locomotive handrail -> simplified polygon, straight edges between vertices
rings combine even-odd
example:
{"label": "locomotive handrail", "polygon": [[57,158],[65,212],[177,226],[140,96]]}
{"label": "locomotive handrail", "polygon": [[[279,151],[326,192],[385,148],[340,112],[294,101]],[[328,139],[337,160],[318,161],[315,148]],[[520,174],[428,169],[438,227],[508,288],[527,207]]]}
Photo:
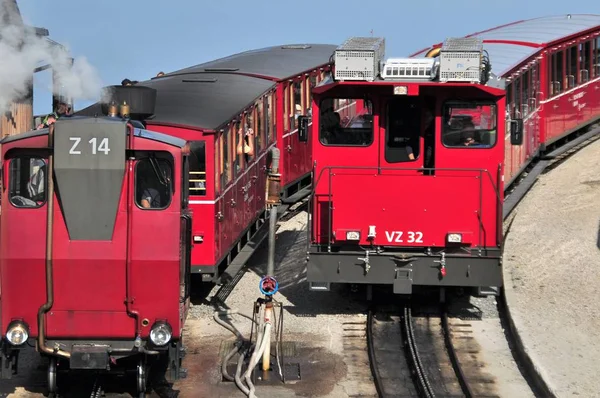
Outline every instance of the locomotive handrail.
{"label": "locomotive handrail", "polygon": [[[478,247],[481,247],[482,237],[482,233],[485,234],[485,228],[482,217],[483,203],[483,174],[487,175],[492,188],[496,194],[497,206],[502,206],[502,201],[499,190],[499,186],[495,183],[489,170],[480,168],[437,168],[393,167],[367,166],[326,166],[323,167],[311,189],[311,199],[315,197],[317,188],[325,171],[328,171],[328,176],[329,188],[327,193],[329,206],[328,213],[328,250],[331,250],[332,236],[332,196],[331,187],[333,170],[377,170],[377,175],[381,175],[381,171],[417,171],[421,172],[426,171],[443,171],[466,172],[475,172],[479,174],[480,185],[479,200],[479,207],[477,215],[479,224]],[[310,246],[312,229],[308,225],[307,232],[307,246]],[[497,208],[497,212],[501,211]]]}
{"label": "locomotive handrail", "polygon": [[382,170],[389,171],[460,171],[468,172],[466,171],[485,173],[489,178],[498,199],[501,199],[498,186],[494,182],[488,169],[470,168],[402,168],[390,167],[368,166],[326,166],[322,168],[316,181],[312,186],[311,195],[314,195],[317,187],[321,179],[323,174],[326,170],[330,171],[334,169],[361,170],[377,169],[379,175]]}

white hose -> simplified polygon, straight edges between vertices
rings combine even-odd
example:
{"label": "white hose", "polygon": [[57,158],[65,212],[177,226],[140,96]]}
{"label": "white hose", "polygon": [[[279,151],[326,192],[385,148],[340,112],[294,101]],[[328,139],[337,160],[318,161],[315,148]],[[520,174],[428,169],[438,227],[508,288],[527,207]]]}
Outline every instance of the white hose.
{"label": "white hose", "polygon": [[267,322],[264,329],[258,350],[255,350],[252,356],[247,370],[244,376],[246,382],[250,388],[249,398],[256,398],[255,393],[254,395],[255,388],[251,380],[250,375],[252,371],[257,364],[264,351],[270,336],[271,328],[272,326],[270,322]]}

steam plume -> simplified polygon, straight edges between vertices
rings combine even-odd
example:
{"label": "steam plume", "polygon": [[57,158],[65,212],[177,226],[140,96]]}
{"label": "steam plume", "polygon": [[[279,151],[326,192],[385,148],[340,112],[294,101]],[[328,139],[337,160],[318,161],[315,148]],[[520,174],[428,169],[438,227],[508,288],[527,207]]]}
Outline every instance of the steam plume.
{"label": "steam plume", "polygon": [[0,4],[0,112],[4,112],[10,103],[23,97],[28,93],[32,80],[33,70],[42,64],[51,64],[60,81],[62,95],[73,100],[92,100],[98,97],[103,85],[97,72],[87,61],[85,57],[75,59],[71,68],[71,60],[65,48],[37,35],[34,29],[25,27],[20,20],[17,7],[17,18],[13,17],[15,10],[8,9]]}

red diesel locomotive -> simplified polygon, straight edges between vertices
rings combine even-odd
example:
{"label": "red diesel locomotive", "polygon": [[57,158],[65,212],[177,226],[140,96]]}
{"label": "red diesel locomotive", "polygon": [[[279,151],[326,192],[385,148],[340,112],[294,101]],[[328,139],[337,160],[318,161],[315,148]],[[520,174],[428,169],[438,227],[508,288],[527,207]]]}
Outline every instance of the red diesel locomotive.
{"label": "red diesel locomotive", "polygon": [[[241,53],[169,73],[137,84],[157,89],[156,109],[154,115],[144,121],[149,129],[189,140],[191,144],[190,167],[190,207],[193,212],[192,273],[202,274],[202,280],[219,282],[233,276],[244,264],[257,245],[267,234],[265,219],[265,197],[269,196],[270,202],[279,201],[290,204],[300,200],[310,194],[311,172],[311,147],[297,138],[297,115],[311,113],[311,90],[330,69],[330,58],[336,46],[319,44],[275,46]],[[92,116],[101,107],[99,102],[77,113]],[[271,192],[267,194],[267,178],[271,181]]]}
{"label": "red diesel locomotive", "polygon": [[188,207],[188,148],[184,140],[147,130],[136,120],[150,115],[156,93],[153,89],[138,87],[126,92],[113,92],[113,99],[132,105],[121,107],[120,116],[114,106],[108,109],[109,116],[62,118],[49,128],[2,139],[3,182],[0,245],[0,286],[1,376],[8,379],[17,369],[19,351],[34,343],[38,352],[49,359],[48,386],[51,392],[57,391],[57,372],[62,369],[82,371],[107,371],[133,367],[137,374],[137,386],[140,396],[144,395],[148,371],[154,366],[170,367],[171,378],[178,379],[183,352],[182,333],[189,303],[191,218]]}
{"label": "red diesel locomotive", "polygon": [[[328,290],[331,283],[391,284],[396,293],[410,294],[414,286],[500,286],[502,282],[501,260],[504,136],[507,132],[516,145],[521,141],[521,120],[512,120],[510,133],[506,130],[503,117],[505,110],[504,82],[489,74],[491,64],[478,39],[449,39],[441,50],[439,59],[389,59],[380,67],[384,51],[384,40],[376,38],[351,38],[335,51],[335,74],[314,89],[314,123],[311,130],[314,162],[314,192],[311,198],[307,277],[311,290]],[[301,116],[301,137],[308,131],[305,118]]]}
{"label": "red diesel locomotive", "polygon": [[[600,15],[570,14],[518,21],[466,36],[481,41],[483,47],[464,55],[465,61],[448,62],[460,52],[439,44],[423,49],[407,59],[389,60],[380,76],[371,81],[324,82],[314,99],[327,107],[328,97],[338,102],[340,96],[353,94],[353,105],[369,100],[368,112],[355,118],[369,121],[366,130],[356,130],[354,121],[337,130],[347,135],[366,134],[373,142],[369,145],[364,141],[345,146],[327,144],[326,125],[313,125],[314,142],[313,146],[317,183],[313,200],[308,280],[314,290],[327,290],[330,283],[393,283],[397,292],[410,292],[412,285],[450,286],[501,286],[502,215],[518,201],[519,195],[503,204],[503,194],[534,160],[552,156],[552,151],[600,119]],[[484,176],[477,187],[467,175],[467,168],[478,169]],[[449,173],[457,173],[453,183],[444,186],[439,177],[450,177]],[[483,146],[455,147],[463,139]],[[426,127],[429,113],[435,115],[434,130]],[[367,66],[358,64],[362,69],[354,71],[356,76],[366,77]],[[342,160],[351,158],[360,160],[353,169]],[[370,151],[379,151],[378,159],[366,157]],[[411,108],[424,114],[423,119],[416,118]],[[480,79],[464,77],[483,72]],[[479,105],[484,98],[490,101],[488,106]],[[394,153],[399,151],[403,159],[394,159]],[[376,236],[383,226],[385,237]],[[342,177],[349,172],[362,175]],[[465,80],[457,86],[450,81]],[[496,91],[489,86],[496,86],[505,92]],[[592,128],[585,136],[598,132]],[[393,115],[407,120],[395,121]],[[353,195],[351,202],[343,195]],[[378,167],[374,175],[369,168]]]}

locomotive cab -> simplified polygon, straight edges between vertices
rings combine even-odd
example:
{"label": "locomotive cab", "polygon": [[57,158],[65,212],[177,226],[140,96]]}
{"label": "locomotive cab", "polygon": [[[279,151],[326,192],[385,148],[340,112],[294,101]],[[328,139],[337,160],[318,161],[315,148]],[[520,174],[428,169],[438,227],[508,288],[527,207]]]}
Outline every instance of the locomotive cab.
{"label": "locomotive cab", "polygon": [[[442,61],[431,59],[390,59],[378,70],[378,58],[383,52],[383,40],[375,38],[352,38],[336,51],[335,75],[315,89],[312,135],[315,183],[312,199],[307,278],[312,290],[328,290],[331,283],[391,284],[396,293],[411,294],[414,286],[498,287],[502,285],[501,258],[503,182],[502,177],[505,125],[503,118],[505,92],[501,85],[486,78],[486,60],[478,49],[455,51],[449,41],[441,52]],[[374,54],[367,64],[353,55],[352,51],[367,51],[370,45]],[[464,71],[464,64],[475,71],[474,75]],[[470,42],[458,47],[463,49],[474,43]],[[469,66],[472,58],[476,67]]]}
{"label": "locomotive cab", "polygon": [[0,315],[2,377],[9,378],[16,372],[19,351],[35,345],[38,352],[49,359],[48,380],[50,392],[57,390],[57,371],[61,369],[97,372],[137,368],[138,392],[144,394],[149,365],[166,367],[170,363],[170,378],[179,378],[182,349],[182,330],[189,303],[191,219],[188,209],[188,150],[186,141],[140,128],[138,124],[127,117],[64,117],[49,128],[5,138],[2,142],[3,180],[0,243],[0,279],[2,295]]}

